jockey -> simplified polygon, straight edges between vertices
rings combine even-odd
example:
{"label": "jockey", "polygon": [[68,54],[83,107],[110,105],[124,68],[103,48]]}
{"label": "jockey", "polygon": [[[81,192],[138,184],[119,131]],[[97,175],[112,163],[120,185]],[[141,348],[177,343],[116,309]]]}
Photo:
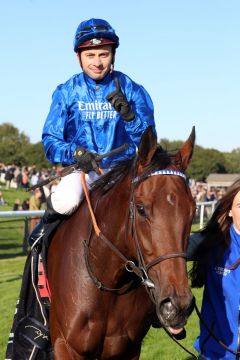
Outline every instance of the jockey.
{"label": "jockey", "polygon": [[[128,148],[119,153],[101,161],[100,166],[105,173],[122,161],[132,158],[135,154],[143,132],[150,124],[155,129],[153,102],[144,87],[134,82],[126,75],[114,69],[115,56],[116,50],[119,45],[119,39],[111,25],[105,20],[95,18],[81,22],[76,31],[74,39],[74,47],[82,72],[73,76],[66,82],[58,86],[53,94],[51,107],[43,129],[42,140],[47,159],[54,164],[60,163],[65,166],[78,162],[79,168],[86,173],[86,180],[88,185],[99,177],[98,164],[95,157],[110,151],[126,143],[128,144]],[[48,208],[40,222],[30,236],[29,241],[31,245],[44,234],[47,225],[59,217],[72,214],[78,207],[84,196],[80,176],[80,170],[77,170],[62,178],[59,184],[49,196],[47,200]]]}

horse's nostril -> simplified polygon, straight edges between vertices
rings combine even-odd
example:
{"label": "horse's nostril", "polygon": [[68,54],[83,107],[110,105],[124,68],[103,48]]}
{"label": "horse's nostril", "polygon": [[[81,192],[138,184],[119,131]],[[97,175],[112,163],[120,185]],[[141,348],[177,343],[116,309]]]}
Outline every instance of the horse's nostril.
{"label": "horse's nostril", "polygon": [[160,303],[160,307],[159,308],[161,316],[166,320],[168,320],[176,315],[176,309],[169,298],[167,298]]}

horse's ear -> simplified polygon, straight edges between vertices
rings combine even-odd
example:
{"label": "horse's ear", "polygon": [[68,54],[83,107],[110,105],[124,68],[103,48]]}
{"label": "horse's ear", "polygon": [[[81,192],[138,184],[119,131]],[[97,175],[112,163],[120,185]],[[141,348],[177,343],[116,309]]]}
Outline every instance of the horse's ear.
{"label": "horse's ear", "polygon": [[152,126],[149,126],[144,132],[142,136],[138,150],[138,157],[142,166],[144,166],[148,165],[151,161],[153,156],[156,151],[157,147],[157,139],[154,131],[153,130]]}
{"label": "horse's ear", "polygon": [[179,151],[181,156],[182,162],[182,166],[184,172],[187,168],[190,162],[193,152],[195,141],[195,126],[193,126],[191,133],[189,137],[183,145]]}

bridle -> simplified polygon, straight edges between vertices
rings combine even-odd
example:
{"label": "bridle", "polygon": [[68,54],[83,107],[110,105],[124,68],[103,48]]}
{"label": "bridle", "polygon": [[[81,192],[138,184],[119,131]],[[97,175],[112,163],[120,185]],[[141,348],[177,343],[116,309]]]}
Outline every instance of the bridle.
{"label": "bridle", "polygon": [[[129,202],[129,212],[127,218],[125,236],[126,237],[129,230],[129,219],[131,224],[130,228],[133,240],[135,241],[137,264],[132,260],[128,259],[100,230],[97,225],[94,213],[97,208],[99,198],[95,205],[95,210],[92,209],[86,184],[84,184],[85,175],[82,175],[83,186],[92,219],[88,239],[84,241],[84,255],[86,267],[89,275],[96,287],[100,290],[112,292],[121,295],[141,285],[144,285],[153,303],[156,305],[155,286],[154,282],[149,278],[148,273],[149,269],[166,260],[180,257],[186,259],[186,252],[177,252],[161,255],[146,264],[142,252],[136,229],[136,207],[134,195],[134,191],[136,187],[140,182],[145,181],[148,177],[155,176],[165,175],[178,176],[186,180],[186,176],[183,172],[175,170],[163,169],[165,170],[157,170],[146,175],[134,176],[131,182],[131,188]],[[119,288],[110,288],[106,286],[97,278],[92,269],[89,258],[89,251],[90,241],[93,230],[93,227],[97,236],[123,261],[125,269],[130,273],[134,273],[140,281],[133,280]],[[163,327],[168,336],[180,346],[180,347],[194,358],[197,359],[197,357],[177,340],[165,327]]]}
{"label": "bridle", "polygon": [[[130,223],[130,229],[136,248],[136,254],[137,264],[132,259],[128,259],[100,230],[99,228],[95,228],[94,224],[96,221],[94,214],[97,207],[97,202],[94,210],[90,209],[92,220],[91,229],[89,233],[88,239],[84,241],[84,256],[87,269],[90,276],[97,288],[102,290],[114,292],[121,294],[124,293],[130,289],[134,288],[133,285],[136,287],[136,281],[131,281],[127,284],[119,288],[110,288],[106,286],[97,278],[92,270],[89,259],[89,252],[90,240],[93,228],[94,227],[95,232],[100,239],[123,261],[125,269],[129,272],[135,274],[141,281],[137,286],[141,285],[145,286],[153,302],[156,304],[155,292],[154,290],[155,286],[153,282],[149,277],[148,273],[149,269],[166,260],[180,257],[186,259],[186,252],[175,252],[162,255],[152,260],[146,264],[143,255],[137,234],[136,225],[136,207],[134,195],[135,189],[140,182],[145,181],[148,177],[165,175],[178,176],[185,180],[186,178],[185,174],[181,171],[164,169],[165,170],[156,170],[146,175],[134,176],[132,177],[129,201],[129,211],[127,219],[125,235],[126,237],[129,230],[129,221]],[[85,186],[84,189],[87,200],[89,199],[89,195]],[[91,206],[90,202],[88,200],[88,206]]]}

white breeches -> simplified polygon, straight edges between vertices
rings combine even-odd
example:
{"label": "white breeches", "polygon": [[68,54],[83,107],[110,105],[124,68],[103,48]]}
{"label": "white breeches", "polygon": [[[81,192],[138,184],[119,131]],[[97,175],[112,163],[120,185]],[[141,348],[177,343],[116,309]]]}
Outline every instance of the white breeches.
{"label": "white breeches", "polygon": [[[81,175],[80,171],[74,171],[74,172],[61,178],[60,182],[53,191],[50,195],[51,199],[51,203],[54,210],[60,214],[69,215],[73,213],[77,208],[80,204],[84,197],[84,192],[81,179]],[[99,175],[94,172],[90,172],[89,174],[86,174],[86,181],[88,186],[93,182],[99,178]]]}

